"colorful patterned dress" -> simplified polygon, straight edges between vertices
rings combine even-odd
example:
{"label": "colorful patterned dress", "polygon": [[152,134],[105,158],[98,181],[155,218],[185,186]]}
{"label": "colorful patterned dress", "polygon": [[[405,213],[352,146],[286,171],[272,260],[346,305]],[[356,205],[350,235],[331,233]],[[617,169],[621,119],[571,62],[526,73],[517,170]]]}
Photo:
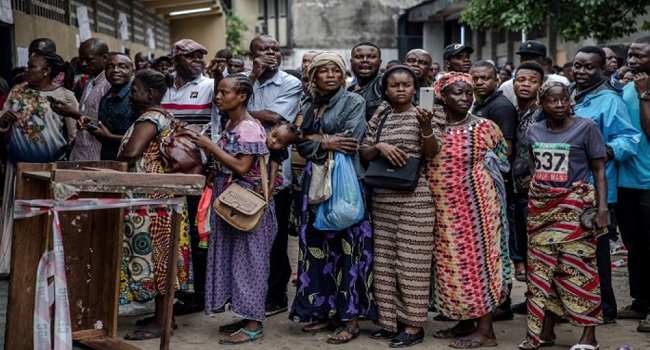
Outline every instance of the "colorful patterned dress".
{"label": "colorful patterned dress", "polygon": [[[209,236],[205,297],[205,314],[217,313],[230,300],[232,313],[249,320],[265,321],[265,303],[268,286],[267,282],[270,268],[270,251],[277,232],[277,224],[272,196],[257,229],[252,232],[243,232],[234,228],[222,219],[212,210],[211,215],[211,225],[212,231]],[[233,181],[249,189],[261,189],[260,180],[259,157],[268,153],[265,130],[259,122],[253,119],[243,121],[234,128],[234,140],[229,140],[229,134],[225,131],[219,142],[220,147],[232,155],[255,155],[256,159],[247,173],[242,176],[233,176]],[[212,202],[228,187],[232,171],[221,165],[221,170],[214,179]]]}
{"label": "colorful patterned dress", "polygon": [[[171,209],[163,207],[149,209],[127,210],[125,214],[123,263],[121,271],[120,292],[119,300],[120,304],[125,304],[133,300],[140,301],[146,301],[151,299],[156,295],[164,295],[166,286],[166,274],[170,248],[169,236],[171,232]],[[176,284],[178,290],[193,291],[193,281],[186,206],[185,204],[181,226],[180,247]],[[157,137],[151,141],[141,157],[134,164],[131,171],[139,173],[164,173]],[[120,151],[128,142],[136,125],[142,122],[149,122],[155,124],[159,133],[165,134],[169,132],[170,120],[157,111],[147,111],[139,117],[127,131],[121,143]],[[165,194],[134,194],[133,198],[142,198],[159,199],[172,197]]]}
{"label": "colorful patterned dress", "polygon": [[489,120],[480,118],[465,125],[447,126],[443,138],[444,146],[436,158],[431,161],[429,170],[430,188],[434,195],[436,214],[434,261],[434,289],[437,309],[444,315],[456,320],[466,320],[480,317],[494,310],[506,297],[507,291],[502,248],[505,211],[500,202],[496,184],[485,165],[484,158],[490,150],[503,160],[507,159],[505,141],[497,125]]}
{"label": "colorful patterned dress", "polygon": [[[377,188],[373,189],[371,209],[374,239],[374,291],[379,317],[376,324],[385,329],[394,332],[398,332],[398,322],[416,327],[425,327],[427,320],[431,273],[434,244],[433,230],[435,223],[435,210],[432,196],[427,178],[427,161],[423,160],[419,181],[415,191],[400,191]],[[388,115],[381,131],[379,142],[395,145],[409,157],[422,158],[422,129],[418,121],[415,107],[400,113],[394,113],[387,102],[379,107],[369,123],[362,146],[376,146],[376,137],[381,120]],[[438,143],[442,146],[442,130],[445,121],[434,117],[432,125]]]}

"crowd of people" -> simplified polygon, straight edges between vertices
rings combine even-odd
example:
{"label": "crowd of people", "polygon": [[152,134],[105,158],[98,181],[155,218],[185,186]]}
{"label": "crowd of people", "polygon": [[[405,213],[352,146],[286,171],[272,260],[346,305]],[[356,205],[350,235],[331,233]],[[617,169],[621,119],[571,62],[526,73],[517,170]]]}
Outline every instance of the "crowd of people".
{"label": "crowd of people", "polygon": [[[241,319],[220,327],[220,344],[242,344],[263,338],[265,318],[288,311],[289,320],[306,323],[303,332],[328,332],[328,344],[346,344],[360,335],[360,321],[374,321],[373,339],[385,339],[391,347],[406,347],[423,342],[429,311],[439,312],[435,319],[458,322],[452,327],[435,331],[432,337],[451,340],[449,347],[462,349],[497,346],[493,322],[512,319],[515,313],[528,314],[519,349],[528,350],[555,344],[554,325],[563,320],[584,328],[572,350],[597,350],[596,326],[623,318],[639,319],[638,332],[650,332],[650,108],[650,36],[641,37],[630,46],[624,67],[611,49],[592,46],[581,47],[569,65],[554,68],[542,43],[530,39],[519,46],[520,65],[496,66],[490,61],[471,62],[472,47],[455,43],[443,48],[444,64],[433,63],[430,52],[417,48],[382,68],[381,48],[368,41],[352,47],[349,65],[336,52],[306,52],[299,69],[283,71],[281,47],[273,37],[264,34],[250,41],[250,66],[224,48],[206,63],[207,48],[189,38],[173,43],[170,53],[151,62],[143,52],[134,56],[112,51],[102,39],[93,38],[81,43],[74,67],[57,54],[54,40],[39,38],[30,43],[28,67],[16,69],[3,88],[0,124],[6,148],[2,246],[9,246],[16,162],[117,160],[127,162],[132,173],[165,173],[160,142],[178,121],[201,125],[210,133],[193,135],[193,143],[203,151],[206,180],[205,198],[186,198],[179,253],[175,316],[200,311],[210,314],[231,311]],[[155,303],[154,315],[141,319],[125,337],[133,341],[161,337],[171,221],[168,208],[126,214],[119,304]],[[263,212],[249,231],[241,229],[217,212],[217,204],[233,185],[265,197]],[[627,252],[631,305],[618,309],[611,282],[611,252]],[[526,302],[511,304],[512,279],[527,283]],[[292,303],[287,296],[292,258],[297,260],[296,293]],[[288,256],[288,235],[298,236],[298,256]],[[196,214],[207,211],[207,225]]]}

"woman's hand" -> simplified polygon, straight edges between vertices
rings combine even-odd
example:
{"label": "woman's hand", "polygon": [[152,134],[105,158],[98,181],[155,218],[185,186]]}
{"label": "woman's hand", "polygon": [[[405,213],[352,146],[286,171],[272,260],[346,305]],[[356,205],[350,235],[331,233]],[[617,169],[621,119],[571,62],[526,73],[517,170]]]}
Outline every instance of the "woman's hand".
{"label": "woman's hand", "polygon": [[212,145],[214,145],[210,138],[208,136],[204,135],[198,135],[198,134],[193,137],[193,140],[196,146],[203,149],[207,148]]}
{"label": "woman's hand", "polygon": [[434,114],[433,111],[429,111],[419,106],[416,106],[417,114],[416,112],[416,117],[421,127],[423,127],[427,126],[431,129],[431,122]]}
{"label": "woman's hand", "polygon": [[379,151],[381,155],[385,158],[394,166],[401,167],[405,165],[406,163],[407,156],[405,152],[395,146],[384,143],[379,143],[374,147]]}
{"label": "woman's hand", "polygon": [[106,140],[111,138],[115,136],[106,128],[106,126],[100,121],[98,121],[98,124],[99,128],[95,129],[88,129],[89,132],[97,138],[100,138]]}
{"label": "woman's hand", "polygon": [[0,124],[1,124],[5,127],[7,127],[13,123],[19,120],[19,119],[18,115],[14,112],[10,110],[7,110],[2,116],[0,119]]}
{"label": "woman's hand", "polygon": [[61,116],[73,118],[78,120],[83,116],[80,111],[74,108],[63,101],[55,98],[51,96],[48,96],[48,100],[50,103],[51,109],[56,113]]}
{"label": "woman's hand", "polygon": [[610,216],[607,208],[599,208],[595,217],[594,222],[595,226],[598,228],[604,228],[609,226],[610,224]]}
{"label": "woman's hand", "polygon": [[329,137],[321,140],[321,149],[325,151],[337,151],[346,154],[352,154],[358,150],[358,145],[356,139],[351,137],[346,136],[350,133],[346,130],[345,132],[336,134]]}

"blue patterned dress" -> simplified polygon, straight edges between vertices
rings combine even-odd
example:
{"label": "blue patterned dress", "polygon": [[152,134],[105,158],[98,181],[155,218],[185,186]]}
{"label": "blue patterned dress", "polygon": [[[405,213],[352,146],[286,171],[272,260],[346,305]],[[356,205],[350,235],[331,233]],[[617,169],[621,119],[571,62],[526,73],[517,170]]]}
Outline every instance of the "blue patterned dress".
{"label": "blue patterned dress", "polygon": [[[243,232],[234,228],[223,220],[212,210],[211,215],[211,223],[212,231],[209,236],[205,297],[205,314],[217,313],[230,300],[232,313],[250,320],[265,321],[265,301],[268,288],[267,280],[269,275],[270,251],[277,232],[277,224],[272,196],[258,228],[252,232]],[[232,155],[264,155],[268,153],[265,141],[265,130],[257,120],[244,120],[234,130],[235,142],[227,148],[228,136],[225,132],[219,143],[220,147]],[[234,176],[233,180],[245,187],[251,189],[256,188],[260,182],[259,164],[257,158],[247,173],[242,176]],[[213,202],[227,187],[231,172],[223,165],[213,184]]]}

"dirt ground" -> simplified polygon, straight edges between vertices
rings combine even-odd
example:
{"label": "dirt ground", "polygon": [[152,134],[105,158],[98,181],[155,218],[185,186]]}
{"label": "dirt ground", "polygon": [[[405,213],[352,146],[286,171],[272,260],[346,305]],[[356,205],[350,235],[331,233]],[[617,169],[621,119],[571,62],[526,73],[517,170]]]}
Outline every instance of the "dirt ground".
{"label": "dirt ground", "polygon": [[[355,340],[345,345],[330,345],[326,343],[326,333],[309,334],[300,332],[303,325],[288,320],[288,312],[269,317],[264,324],[264,338],[258,341],[233,347],[243,349],[271,349],[275,350],[304,349],[344,349],[367,350],[389,349],[387,341],[370,339],[368,335],[378,328],[370,322],[361,322],[362,334]],[[210,349],[225,347],[218,344],[218,339],[224,335],[217,332],[219,326],[236,320],[235,316],[228,312],[213,316],[206,316],[201,313],[177,317],[179,328],[172,337],[170,348],[174,350],[187,350]],[[597,336],[602,350],[617,350],[624,345],[630,345],[635,350],[650,350],[650,333],[636,333],[637,320],[618,320],[617,323],[598,327]],[[516,315],[514,320],[494,323],[499,346],[491,349],[517,349],[517,345],[525,338],[525,316]],[[410,347],[414,349],[450,349],[447,345],[451,341],[436,339],[431,336],[434,330],[450,327],[454,324],[450,322],[436,322],[431,319],[426,328],[426,337],[423,343]],[[544,349],[568,349],[580,338],[581,330],[566,323],[556,327],[557,340],[556,345]],[[627,272],[625,267],[613,269],[613,283],[619,308],[629,304],[631,300],[628,293]],[[119,329],[121,338],[130,330],[137,317],[120,318]],[[145,350],[152,350],[160,348],[158,340],[129,342]],[[514,302],[522,302],[525,284],[516,281],[512,296]],[[297,256],[297,239],[290,237],[289,250],[292,257]],[[289,292],[291,301],[296,288],[289,286]],[[292,258],[294,265],[296,259]]]}

